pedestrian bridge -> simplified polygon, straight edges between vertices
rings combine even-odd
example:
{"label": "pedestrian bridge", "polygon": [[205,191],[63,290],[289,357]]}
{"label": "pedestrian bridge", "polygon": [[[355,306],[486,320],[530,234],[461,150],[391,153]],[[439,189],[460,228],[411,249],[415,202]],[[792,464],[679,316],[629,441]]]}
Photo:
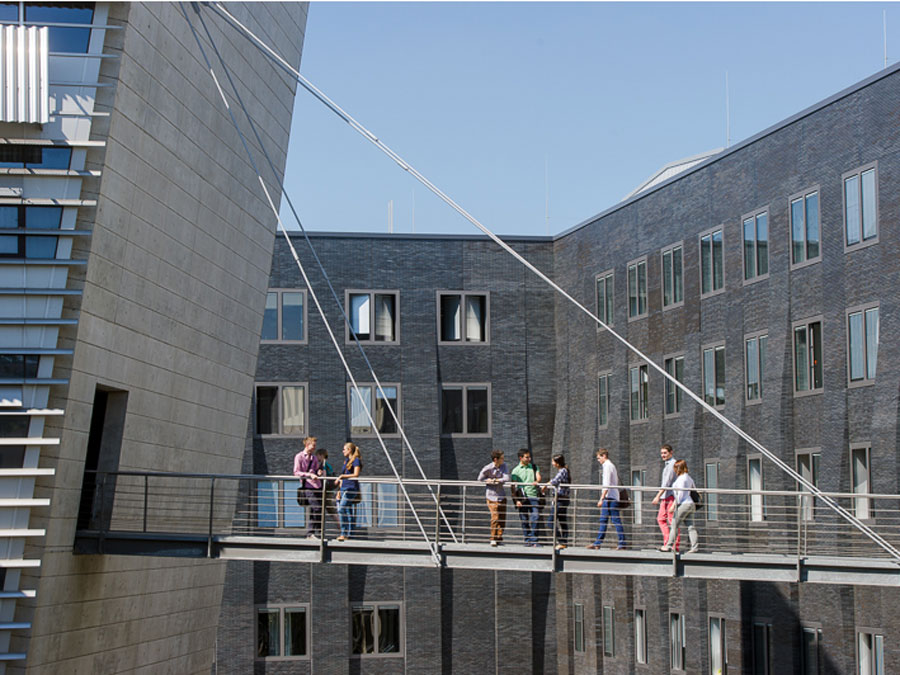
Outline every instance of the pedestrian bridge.
{"label": "pedestrian bridge", "polygon": [[[509,504],[502,546],[490,546],[489,516],[483,482],[447,480],[403,480],[402,486],[395,478],[361,478],[361,499],[355,507],[356,526],[350,539],[340,542],[333,495],[322,490],[326,505],[316,526],[324,529],[324,537],[307,538],[308,508],[297,503],[298,481],[292,476],[124,472],[98,473],[85,490],[74,545],[76,553],[399,566],[439,566],[448,568],[814,583],[900,586],[900,559],[807,492],[699,489],[705,505],[694,516],[700,539],[699,553],[687,553],[687,532],[681,552],[658,552],[662,539],[656,520],[657,508],[651,504],[656,487],[627,486],[631,504],[620,512],[628,548],[616,551],[616,530],[611,526],[599,551],[586,548],[596,537],[600,510],[596,507],[600,489],[595,485],[572,485],[568,506],[569,546],[557,550],[562,538],[545,524],[557,497],[548,489],[541,515],[540,546],[525,546],[517,510]],[[895,547],[900,546],[900,498],[895,495],[826,493]]]}

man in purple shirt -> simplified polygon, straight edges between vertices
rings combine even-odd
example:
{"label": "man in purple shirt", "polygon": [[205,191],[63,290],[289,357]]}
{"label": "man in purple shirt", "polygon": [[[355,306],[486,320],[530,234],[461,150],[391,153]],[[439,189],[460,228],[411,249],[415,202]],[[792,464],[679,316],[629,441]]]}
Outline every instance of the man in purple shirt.
{"label": "man in purple shirt", "polygon": [[318,477],[319,461],[315,453],[317,438],[311,436],[303,439],[304,449],[295,456],[294,460],[293,475],[299,478],[298,496],[302,496],[308,507],[307,516],[307,538],[314,538],[321,527],[321,503],[320,498],[321,482]]}
{"label": "man in purple shirt", "polygon": [[499,450],[494,450],[491,454],[492,461],[480,470],[477,480],[486,482],[486,500],[491,516],[490,525],[491,537],[490,542],[492,546],[497,546],[501,542],[506,519],[506,497],[503,484],[510,482],[510,473],[504,461],[504,452]]}

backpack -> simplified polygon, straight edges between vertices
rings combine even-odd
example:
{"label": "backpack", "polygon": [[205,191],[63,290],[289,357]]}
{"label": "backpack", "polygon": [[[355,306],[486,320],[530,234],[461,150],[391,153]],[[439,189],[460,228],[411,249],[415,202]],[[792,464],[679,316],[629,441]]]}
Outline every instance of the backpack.
{"label": "backpack", "polygon": [[703,507],[702,497],[701,494],[696,491],[695,489],[691,489],[690,493],[690,497],[694,504],[697,511]]}
{"label": "backpack", "polygon": [[618,490],[619,491],[618,508],[622,509],[630,507],[631,504],[630,499],[628,492],[625,488],[619,487]]}

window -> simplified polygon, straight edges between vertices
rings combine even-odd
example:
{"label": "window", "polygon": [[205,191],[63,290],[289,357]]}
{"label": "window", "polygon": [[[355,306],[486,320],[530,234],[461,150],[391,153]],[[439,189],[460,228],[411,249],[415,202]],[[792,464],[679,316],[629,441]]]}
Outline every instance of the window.
{"label": "window", "polygon": [[795,267],[821,260],[820,237],[819,194],[817,189],[793,196],[790,200],[791,264]]}
{"label": "window", "polygon": [[489,342],[489,296],[485,293],[450,293],[438,292],[440,343],[457,344],[485,344]]}
{"label": "window", "polygon": [[[816,487],[818,487],[821,452],[810,450],[797,451],[796,460],[797,467],[796,469],[800,476]],[[815,498],[811,495],[800,496],[801,519],[808,521],[813,521],[816,504]],[[803,486],[798,484],[798,491],[805,492],[809,492]]]}
{"label": "window", "polygon": [[745,361],[746,403],[753,403],[760,402],[763,394],[763,386],[767,340],[767,334],[754,334],[745,337]]}
{"label": "window", "polygon": [[646,625],[646,617],[644,609],[634,609],[635,653],[635,659],[638,664],[646,664],[648,661],[648,651]]}
{"label": "window", "polygon": [[762,460],[759,456],[747,459],[747,479],[748,489],[754,493],[749,496],[750,521],[754,522],[762,522],[764,519],[764,499],[761,493],[763,489],[763,475]]}
{"label": "window", "polygon": [[803,675],[820,675],[821,671],[820,666],[820,656],[821,652],[822,632],[821,628],[803,626],[801,638],[802,642],[802,671]]}
{"label": "window", "polygon": [[644,364],[631,367],[629,372],[630,390],[630,418],[632,422],[648,420],[649,377],[648,372],[648,365]]}
{"label": "window", "polygon": [[747,215],[742,219],[743,243],[744,282],[768,277],[768,211],[763,211],[758,213]]}
{"label": "window", "polygon": [[627,268],[628,300],[628,314],[629,320],[634,319],[641,318],[647,315],[647,264],[646,257],[642,259],[629,263]]}
{"label": "window", "polygon": [[398,343],[398,315],[399,295],[398,291],[346,291],[346,304],[349,321],[346,338],[347,343],[352,343],[355,336],[361,343]]}
{"label": "window", "polygon": [[843,175],[844,193],[845,250],[860,247],[877,242],[878,233],[877,178],[876,165],[873,164]]}
{"label": "window", "polygon": [[805,320],[794,324],[793,332],[794,342],[794,386],[795,394],[815,393],[821,391],[823,387],[822,368],[822,335],[821,320]]}
{"label": "window", "polygon": [[491,417],[490,384],[444,384],[442,388],[442,418],[441,427],[443,435],[458,435],[489,436],[491,432],[490,417]]}
{"label": "window", "polygon": [[258,383],[256,387],[256,434],[260,436],[306,436],[307,402],[306,383],[278,384]]}
{"label": "window", "polygon": [[871,632],[857,632],[857,671],[858,675],[884,675],[885,671],[884,666],[884,636]]}
{"label": "window", "polygon": [[300,484],[299,480],[265,480],[256,482],[256,527],[267,529],[286,528],[304,528],[307,524],[306,520],[307,514],[305,505],[301,506],[300,501],[303,495],[298,495]]}
{"label": "window", "polygon": [[[24,22],[36,25],[54,23],[83,24],[92,24],[94,3],[84,2],[61,3],[63,2],[21,3],[3,2],[0,11],[0,23],[6,24]],[[84,53],[88,51],[91,29],[81,27],[49,26],[49,52]],[[19,8],[24,5],[24,16],[20,14]]]}
{"label": "window", "polygon": [[598,428],[606,428],[608,425],[609,409],[609,374],[601,374],[598,379]]}
{"label": "window", "polygon": [[848,362],[848,380],[850,386],[874,383],[876,371],[879,334],[879,308],[876,304],[867,307],[853,308],[847,312]]}
{"label": "window", "polygon": [[770,657],[771,625],[767,623],[754,622],[752,628],[752,650],[753,648],[752,671],[752,675],[770,675]]}
{"label": "window", "polygon": [[596,279],[596,292],[597,316],[605,325],[612,325],[614,317],[614,273],[610,271],[597,276]]}
{"label": "window", "polygon": [[726,620],[724,618],[711,616],[709,619],[709,651],[710,675],[720,675],[727,672]]}
{"label": "window", "polygon": [[[670,416],[679,414],[682,407],[683,393],[681,389],[668,379],[666,378],[664,383],[665,405],[665,415]],[[666,373],[675,378],[678,382],[683,383],[684,356],[672,356],[664,359],[664,368]]]}
{"label": "window", "polygon": [[574,603],[574,652],[585,652],[584,627],[584,605],[580,603]]}
{"label": "window", "polygon": [[[871,479],[870,448],[866,446],[852,447],[850,453],[852,489],[853,494],[867,495],[871,492]],[[868,497],[855,497],[853,501],[853,514],[860,519],[866,519],[874,517],[871,501]]]}
{"label": "window", "polygon": [[43,230],[58,234],[62,217],[62,207],[14,206],[0,206],[0,231],[19,230],[19,233],[0,235],[0,257],[39,259],[49,259],[56,257],[57,245],[57,237],[39,232]]}
{"label": "window", "polygon": [[[709,492],[704,495],[706,517],[708,521],[714,521],[718,520],[718,494],[714,492]],[[718,490],[718,463],[714,462],[705,463],[705,487],[710,490]]]}
{"label": "window", "polygon": [[257,624],[256,655],[258,659],[307,657],[309,637],[307,617],[307,606],[288,605],[277,607],[268,606],[257,608]]}
{"label": "window", "polygon": [[684,301],[683,290],[683,249],[681,243],[663,250],[661,254],[662,272],[662,306],[664,310],[683,305]]}
{"label": "window", "polygon": [[604,656],[611,657],[615,656],[615,612],[614,607],[608,606],[603,606],[603,648]]}
{"label": "window", "polygon": [[[632,505],[633,523],[636,525],[642,524],[642,511],[643,497],[644,493],[638,490],[633,490],[634,498]],[[645,471],[641,470],[631,470],[631,485],[635,488],[643,487],[645,483]]]}
{"label": "window", "polygon": [[724,287],[724,266],[723,233],[721,228],[700,235],[701,283],[701,297],[714,294],[722,291]]}
{"label": "window", "polygon": [[367,655],[402,654],[404,634],[401,607],[399,603],[368,603],[363,605],[352,607],[351,612],[352,635],[351,642],[351,653],[355,655]]}
{"label": "window", "polygon": [[[350,434],[356,436],[375,436],[375,428],[382,435],[395,435],[399,434],[398,426],[388,406],[394,411],[399,421],[400,417],[399,393],[400,389],[399,384],[382,384],[380,391],[374,383],[358,383],[359,396],[351,383],[348,383],[348,397],[350,416]],[[374,419],[375,427],[371,426]]]}
{"label": "window", "polygon": [[302,343],[306,341],[305,327],[306,323],[306,292],[302,290],[288,289],[271,289],[267,292],[261,340],[265,342],[289,342]]}
{"label": "window", "polygon": [[25,354],[0,354],[0,379],[26,379],[38,377],[39,355]]}
{"label": "window", "polygon": [[684,614],[672,613],[669,618],[670,658],[670,668],[673,670],[685,670],[686,638]]}
{"label": "window", "polygon": [[702,352],[702,361],[704,390],[704,399],[707,404],[717,407],[725,406],[725,349],[724,345],[714,345],[704,348]]}
{"label": "window", "polygon": [[71,148],[61,147],[16,145],[6,145],[0,151],[0,167],[7,168],[50,169],[64,170],[69,168],[72,150]]}
{"label": "window", "polygon": [[398,485],[394,483],[360,483],[360,501],[356,508],[356,527],[362,527],[380,529],[390,529],[400,527],[401,523],[400,496]]}

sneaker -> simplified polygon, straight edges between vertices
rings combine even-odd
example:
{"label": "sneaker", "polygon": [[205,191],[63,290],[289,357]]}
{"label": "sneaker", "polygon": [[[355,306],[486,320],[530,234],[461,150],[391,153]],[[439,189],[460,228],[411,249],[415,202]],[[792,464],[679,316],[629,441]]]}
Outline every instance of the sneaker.
{"label": "sneaker", "polygon": [[498,543],[496,540],[491,540],[490,542],[490,546],[495,547],[499,544]]}
{"label": "sneaker", "polygon": [[311,533],[307,535],[307,539],[316,539],[320,538],[316,535],[317,534]]}
{"label": "sneaker", "polygon": [[341,536],[337,537],[337,541],[342,542],[346,540],[346,539],[343,535],[339,535]]}
{"label": "sneaker", "polygon": [[617,550],[626,550],[626,546],[617,546]]}
{"label": "sneaker", "polygon": [[562,550],[566,548],[566,545],[564,544],[558,544],[555,546],[555,550],[560,551],[558,550]]}
{"label": "sneaker", "polygon": [[657,549],[657,550],[661,552],[671,552],[672,548],[668,546],[662,546]]}
{"label": "sneaker", "polygon": [[688,553],[695,553],[699,552],[699,546],[693,546],[695,547],[691,547],[687,552]]}
{"label": "sneaker", "polygon": [[600,549],[600,546],[596,544],[590,544],[586,546],[587,549],[596,550]]}

